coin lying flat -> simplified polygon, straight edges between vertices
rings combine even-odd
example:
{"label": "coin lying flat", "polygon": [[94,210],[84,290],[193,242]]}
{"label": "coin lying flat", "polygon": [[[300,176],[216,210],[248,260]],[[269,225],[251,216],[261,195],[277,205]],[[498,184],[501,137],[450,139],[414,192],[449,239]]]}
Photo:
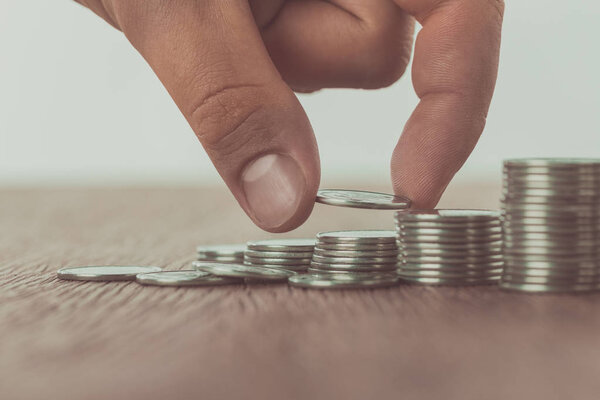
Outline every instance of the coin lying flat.
{"label": "coin lying flat", "polygon": [[239,279],[214,276],[206,272],[194,270],[184,270],[180,271],[165,271],[150,273],[139,274],[135,277],[137,282],[144,285],[165,286],[172,286],[176,287],[185,286],[215,286],[241,283],[243,281]]}
{"label": "coin lying flat", "polygon": [[355,230],[351,231],[339,231],[321,232],[317,234],[317,238],[320,243],[340,243],[373,244],[382,243],[394,244],[395,242],[396,236],[394,231],[378,230]]}
{"label": "coin lying flat", "polygon": [[289,278],[289,282],[290,286],[305,288],[322,289],[351,289],[380,288],[394,286],[398,284],[399,280],[398,276],[375,276],[371,275],[343,274],[304,274],[294,276]]}
{"label": "coin lying flat", "polygon": [[283,258],[288,259],[301,258],[299,259],[306,258],[311,258],[313,254],[313,251],[305,252],[295,252],[289,251],[291,252],[282,251],[284,252],[274,251],[264,251],[248,250],[244,253],[246,257],[261,258]]}
{"label": "coin lying flat", "polygon": [[464,224],[468,222],[493,222],[497,220],[500,214],[496,211],[484,210],[452,209],[438,209],[436,210],[412,210],[397,212],[395,215],[396,220],[404,222],[412,221],[425,222],[441,222],[450,223],[455,222],[460,224]]}
{"label": "coin lying flat", "polygon": [[315,239],[272,239],[268,240],[252,241],[247,243],[248,250],[261,251],[277,251],[284,252],[288,251],[295,252],[312,252],[315,244]]}
{"label": "coin lying flat", "polygon": [[131,281],[135,280],[137,274],[163,271],[162,268],[151,266],[83,266],[81,267],[72,267],[59,269],[57,272],[57,278],[65,280],[94,281]]}
{"label": "coin lying flat", "polygon": [[361,258],[382,257],[398,257],[398,251],[397,247],[391,250],[371,251],[363,251],[341,250],[330,250],[319,248],[315,249],[314,256],[328,257],[356,257],[360,256]]}
{"label": "coin lying flat", "polygon": [[224,245],[202,245],[197,247],[197,254],[204,256],[216,256],[214,257],[227,256],[236,257],[243,256],[243,254],[246,249],[246,244],[226,244]]}
{"label": "coin lying flat", "polygon": [[397,255],[389,257],[372,257],[348,256],[344,257],[322,256],[315,254],[312,259],[313,262],[334,264],[357,264],[361,265],[370,264],[374,264],[397,263]]}
{"label": "coin lying flat", "polygon": [[331,189],[318,190],[316,201],[323,204],[337,206],[354,208],[377,209],[395,210],[400,209],[406,209],[410,207],[411,201],[405,197],[388,194],[355,190]]}
{"label": "coin lying flat", "polygon": [[508,281],[500,281],[499,286],[503,289],[523,292],[542,293],[554,293],[577,292],[589,292],[598,290],[600,285],[596,284],[587,284],[565,285],[550,285],[530,283],[515,283]]}
{"label": "coin lying flat", "polygon": [[276,269],[240,264],[225,264],[193,262],[193,265],[196,270],[204,271],[217,276],[236,278],[258,278],[264,280],[276,280],[283,281],[297,273],[284,269]]}

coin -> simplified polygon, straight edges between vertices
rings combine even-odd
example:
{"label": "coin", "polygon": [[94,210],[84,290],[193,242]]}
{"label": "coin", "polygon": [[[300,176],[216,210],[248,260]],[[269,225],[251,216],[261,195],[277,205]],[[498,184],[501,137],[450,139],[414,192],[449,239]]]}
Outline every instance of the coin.
{"label": "coin", "polygon": [[311,258],[313,253],[314,252],[288,252],[266,251],[262,251],[248,250],[244,253],[246,257],[259,258],[271,258],[290,259],[294,259]]}
{"label": "coin", "polygon": [[317,240],[321,243],[343,243],[378,244],[387,243],[391,244],[395,243],[396,236],[394,231],[376,230],[357,230],[353,231],[341,231],[321,232],[317,234]]}
{"label": "coin", "polygon": [[137,274],[163,271],[162,268],[150,266],[82,266],[80,267],[71,267],[59,269],[57,272],[57,278],[64,280],[95,281],[131,281],[135,280]]}
{"label": "coin", "polygon": [[411,203],[409,199],[404,197],[388,194],[355,190],[333,189],[318,190],[316,201],[323,204],[346,207],[372,209],[384,209],[388,210],[401,209],[405,209],[409,208]]}
{"label": "coin", "polygon": [[248,262],[252,264],[261,264],[284,265],[301,265],[310,263],[313,257],[303,258],[304,259],[296,258],[266,258],[268,257],[260,258],[247,256],[244,258],[244,262]]}
{"label": "coin", "polygon": [[507,281],[500,281],[499,285],[501,289],[518,291],[523,292],[553,293],[568,292],[589,292],[597,290],[600,286],[597,284],[588,284],[566,285],[551,285],[528,283],[514,283]]}
{"label": "coin", "polygon": [[437,270],[402,270],[398,272],[399,276],[404,277],[432,277],[452,279],[460,279],[465,278],[469,279],[478,278],[486,278],[495,276],[499,278],[502,273],[502,269],[484,270],[475,270],[463,271],[449,272]]}
{"label": "coin", "polygon": [[237,284],[243,282],[239,279],[229,278],[213,276],[205,272],[193,270],[183,270],[179,271],[163,271],[159,272],[138,274],[136,277],[137,282],[144,285],[167,286],[173,286],[177,287],[184,286],[213,286],[233,284]]}
{"label": "coin", "polygon": [[289,278],[289,282],[290,286],[305,288],[324,289],[350,289],[379,288],[388,287],[397,285],[399,280],[398,276],[377,276],[362,276],[354,274],[332,274],[328,275],[320,274],[305,274],[303,275],[297,275]]}
{"label": "coin", "polygon": [[400,279],[402,282],[414,284],[432,285],[441,286],[462,286],[485,285],[497,285],[500,280],[499,277],[494,276],[487,278],[460,278],[456,279],[448,278],[419,277],[407,277],[401,276]]}
{"label": "coin", "polygon": [[204,271],[217,276],[237,278],[259,278],[265,280],[279,280],[283,281],[296,274],[296,272],[283,269],[276,269],[240,264],[226,264],[193,262],[193,265],[196,270]]}
{"label": "coin", "polygon": [[441,263],[448,264],[471,264],[501,262],[503,259],[502,255],[487,255],[489,256],[471,257],[467,257],[467,256],[451,258],[452,257],[438,256],[425,256],[415,257],[405,256],[401,259],[406,263],[421,264],[425,264],[432,263],[437,264]]}
{"label": "coin", "polygon": [[241,255],[242,257],[246,248],[246,244],[226,244],[222,245],[201,245],[197,247],[197,253],[202,255],[213,256],[231,256],[236,257]]}
{"label": "coin", "polygon": [[340,263],[345,264],[370,264],[393,263],[397,263],[397,255],[390,257],[326,257],[315,254],[311,260],[315,262],[334,264]]}
{"label": "coin", "polygon": [[375,264],[359,264],[325,263],[321,263],[316,261],[312,261],[310,266],[314,269],[329,270],[346,270],[350,271],[371,272],[379,272],[384,270],[389,271],[394,271],[397,267],[397,263]]}
{"label": "coin", "polygon": [[441,263],[408,263],[408,262],[400,264],[399,268],[404,269],[425,269],[423,268],[432,269],[454,269],[459,268],[466,269],[497,268],[502,268],[504,264],[503,261],[492,261],[494,262],[466,263],[461,264]]}
{"label": "coin", "polygon": [[359,257],[363,258],[376,257],[398,257],[398,251],[397,246],[394,250],[372,251],[363,251],[341,250],[325,250],[320,248],[316,248],[314,254],[315,256],[328,257]]}
{"label": "coin", "polygon": [[455,237],[424,235],[409,234],[399,233],[399,243],[436,243],[459,244],[464,245],[465,242],[474,243],[487,243],[502,241],[502,235],[498,234],[485,236],[474,236],[466,238],[459,236]]}
{"label": "coin", "polygon": [[461,223],[470,222],[477,222],[494,221],[499,217],[499,213],[494,211],[486,210],[451,209],[438,209],[436,210],[412,210],[397,212],[394,216],[400,221],[420,221],[427,222],[425,221],[438,222],[443,221],[448,223],[453,222]]}
{"label": "coin", "polygon": [[345,243],[326,243],[322,242],[318,243],[315,247],[315,253],[319,251],[356,251],[365,252],[370,251],[374,252],[385,251],[396,251],[398,247],[396,241],[390,241],[389,243],[375,244],[367,244]]}
{"label": "coin", "polygon": [[315,239],[272,239],[268,240],[252,241],[247,243],[247,250],[264,251],[278,251],[285,252],[283,251],[302,252],[312,252],[315,245]]}
{"label": "coin", "polygon": [[468,257],[466,258],[475,257],[500,256],[502,255],[502,246],[496,246],[496,247],[488,249],[487,248],[477,249],[452,250],[420,248],[407,248],[405,247],[400,250],[401,257],[438,257],[457,258]]}

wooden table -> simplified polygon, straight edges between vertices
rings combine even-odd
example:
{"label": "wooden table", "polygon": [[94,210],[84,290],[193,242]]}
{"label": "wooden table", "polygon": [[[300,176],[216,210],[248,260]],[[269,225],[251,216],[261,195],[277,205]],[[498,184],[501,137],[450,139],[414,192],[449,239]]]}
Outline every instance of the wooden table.
{"label": "wooden table", "polygon": [[[134,283],[93,283],[58,281],[54,274],[59,267],[92,264],[150,264],[177,270],[188,267],[197,244],[237,242],[269,236],[252,226],[225,191],[212,189],[108,190],[5,190],[0,193],[0,400],[36,399],[282,399],[597,399],[600,392],[600,295],[528,295],[503,292],[493,287],[456,288],[405,286],[389,289],[357,291],[312,291],[275,285],[187,288],[142,287]],[[317,231],[330,229],[393,226],[390,213],[317,206],[311,221],[290,236],[311,236]],[[483,191],[454,191],[445,204],[487,205],[497,197],[497,188]]]}

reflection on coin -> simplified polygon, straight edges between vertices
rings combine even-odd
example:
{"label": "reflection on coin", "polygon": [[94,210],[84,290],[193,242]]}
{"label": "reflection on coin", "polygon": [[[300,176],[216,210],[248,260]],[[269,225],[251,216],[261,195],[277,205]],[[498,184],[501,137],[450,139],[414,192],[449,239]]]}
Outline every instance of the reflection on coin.
{"label": "reflection on coin", "polygon": [[312,258],[299,259],[295,258],[286,259],[284,258],[258,258],[245,256],[244,263],[248,264],[256,265],[254,264],[263,265],[302,265],[310,263]]}
{"label": "reflection on coin", "polygon": [[240,279],[219,277],[208,274],[210,273],[194,270],[184,270],[180,271],[166,271],[150,273],[139,274],[135,277],[137,282],[144,285],[167,286],[173,286],[177,287],[182,286],[214,286],[232,284],[237,284],[242,282]]}
{"label": "reflection on coin", "polygon": [[289,278],[289,284],[296,287],[322,289],[350,289],[373,288],[380,288],[394,286],[398,284],[399,278],[396,276],[381,276],[350,274],[305,274],[293,276]]}
{"label": "reflection on coin", "polygon": [[284,280],[291,276],[295,275],[295,272],[283,269],[276,269],[240,264],[221,264],[213,263],[193,262],[193,265],[196,270],[204,271],[217,276],[240,278],[259,278],[265,280]]}
{"label": "reflection on coin", "polygon": [[362,251],[340,250],[329,250],[318,248],[315,249],[314,255],[324,257],[359,257],[363,258],[380,257],[398,257],[398,251],[397,247],[392,250],[372,251]]}
{"label": "reflection on coin", "polygon": [[465,256],[461,257],[455,257],[455,258],[443,256],[438,257],[432,256],[425,256],[415,257],[405,256],[402,258],[405,263],[424,264],[428,264],[430,263],[437,264],[441,263],[444,264],[457,264],[461,265],[468,264],[482,264],[489,263],[502,262],[503,259],[502,255],[487,255],[489,256],[475,257],[469,257]]}
{"label": "reflection on coin", "polygon": [[338,257],[322,256],[315,254],[312,260],[314,262],[334,264],[340,263],[343,264],[359,264],[364,265],[388,263],[397,263],[397,255],[389,257]]}
{"label": "reflection on coin", "polygon": [[57,273],[58,279],[69,280],[92,281],[130,281],[135,280],[137,274],[145,273],[158,272],[162,270],[160,267],[146,266],[84,266],[82,267],[72,267],[59,269]]}
{"label": "reflection on coin", "polygon": [[247,243],[248,250],[263,251],[278,251],[285,252],[283,251],[302,252],[312,252],[315,244],[315,239],[271,239],[269,240],[251,241]]}
{"label": "reflection on coin", "polygon": [[387,243],[379,243],[381,244],[374,243],[370,244],[350,243],[330,243],[320,242],[315,248],[315,253],[319,251],[331,251],[329,250],[338,251],[363,252],[395,251],[398,249],[396,241],[395,240]]}
{"label": "reflection on coin", "polygon": [[406,209],[410,207],[411,201],[404,197],[381,193],[354,190],[332,189],[318,190],[316,201],[323,204],[346,207],[372,209],[385,209],[389,210],[398,209]]}
{"label": "reflection on coin", "polygon": [[372,271],[373,272],[379,272],[383,270],[390,271],[396,270],[397,266],[397,263],[375,264],[361,264],[323,263],[312,261],[311,268],[315,269],[330,270],[344,270],[366,272]]}

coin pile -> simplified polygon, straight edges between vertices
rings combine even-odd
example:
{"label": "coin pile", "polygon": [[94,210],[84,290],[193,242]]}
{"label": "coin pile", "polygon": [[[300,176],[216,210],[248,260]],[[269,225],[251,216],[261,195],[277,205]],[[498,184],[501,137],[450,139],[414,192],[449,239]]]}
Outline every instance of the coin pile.
{"label": "coin pile", "polygon": [[252,266],[267,268],[282,269],[298,272],[304,272],[309,268],[313,254],[315,243],[315,239],[274,239],[270,240],[252,241],[247,243],[247,248],[244,254],[244,264]]}
{"label": "coin pile", "polygon": [[322,232],[317,235],[317,241],[310,266],[309,272],[318,273],[385,273],[394,272],[397,267],[398,250],[393,231],[373,230],[361,230],[357,231],[342,231]]}
{"label": "coin pile", "polygon": [[600,159],[517,159],[504,161],[503,180],[502,219],[504,234],[504,257],[506,265],[500,286],[506,289],[531,292],[572,292],[597,290],[600,286],[600,254],[597,248],[600,242]]}
{"label": "coin pile", "polygon": [[243,263],[244,259],[244,253],[246,249],[246,245],[242,244],[226,244],[220,245],[197,246],[197,261],[212,261],[222,263]]}
{"label": "coin pile", "polygon": [[399,249],[399,264],[398,273],[402,281],[419,284],[444,285],[466,285],[493,284],[499,281],[503,266],[502,255],[500,214],[496,212],[485,210],[438,210],[412,210],[395,213],[396,230]]}

